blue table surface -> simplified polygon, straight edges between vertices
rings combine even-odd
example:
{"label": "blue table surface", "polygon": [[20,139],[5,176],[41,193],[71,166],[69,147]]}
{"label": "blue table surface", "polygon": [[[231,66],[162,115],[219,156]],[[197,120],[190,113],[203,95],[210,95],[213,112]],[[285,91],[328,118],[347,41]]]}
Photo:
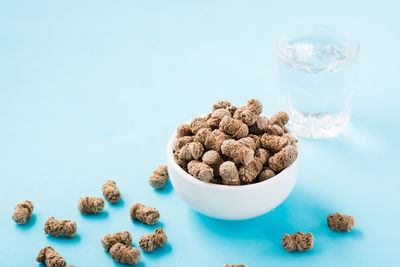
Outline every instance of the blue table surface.
{"label": "blue table surface", "polygon": [[[400,266],[399,203],[399,176],[396,172],[399,161],[399,94],[400,30],[399,3],[394,1],[381,1],[377,4],[361,1],[174,1],[0,1],[0,166],[1,188],[0,215],[0,267],[38,266],[35,259],[40,247],[51,245],[74,266],[118,266],[102,248],[99,240],[104,234],[124,230],[131,231],[135,247],[141,235],[151,232],[155,227],[132,222],[127,212],[132,203],[140,202],[159,208],[161,215],[159,226],[163,226],[169,238],[168,245],[149,254],[143,253],[139,266],[219,266],[225,263],[245,263],[248,267],[269,266]],[[360,40],[361,50],[355,66],[359,72],[350,125],[340,137],[329,140],[301,140],[301,166],[297,185],[286,201],[274,210],[258,218],[242,221],[221,221],[198,214],[185,204],[169,184],[159,193],[148,186],[148,177],[156,166],[165,163],[165,149],[167,140],[178,124],[205,113],[216,100],[224,99],[240,106],[253,96],[263,101],[266,115],[279,111],[274,42],[280,33],[298,26],[313,24],[329,25],[352,32]],[[101,186],[106,179],[115,179],[123,195],[121,203],[115,206],[106,203],[104,212],[98,216],[81,216],[76,207],[80,196],[101,196]],[[304,253],[287,253],[281,246],[281,235],[298,231],[315,233],[314,250]],[[43,222],[50,217],[76,220],[78,227],[78,237],[71,239],[62,239],[44,235]],[[336,211],[354,215],[357,221],[355,228],[351,233],[333,232],[326,225],[326,215]],[[32,200],[35,206],[33,218],[25,226],[18,226],[10,218],[15,204],[26,199]]]}

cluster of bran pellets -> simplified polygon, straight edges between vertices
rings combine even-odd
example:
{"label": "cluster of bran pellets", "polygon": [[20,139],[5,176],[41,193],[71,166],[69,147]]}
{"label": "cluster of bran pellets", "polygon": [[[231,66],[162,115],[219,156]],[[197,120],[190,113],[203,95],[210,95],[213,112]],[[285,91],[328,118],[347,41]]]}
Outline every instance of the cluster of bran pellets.
{"label": "cluster of bran pellets", "polygon": [[[121,231],[113,234],[107,234],[101,238],[101,243],[104,249],[109,253],[111,258],[120,263],[130,265],[134,265],[139,263],[141,255],[140,251],[137,247],[132,247],[132,235],[127,231]],[[314,238],[312,233],[306,233],[298,232],[294,234],[285,234],[282,238],[282,245],[284,249],[290,252],[297,251],[307,251],[312,249],[314,244]],[[63,236],[71,238],[76,237],[77,227],[75,222],[71,220],[58,220],[53,217],[51,217],[46,220],[44,227],[45,233],[58,237]],[[156,224],[160,217],[159,210],[139,203],[134,203],[129,210],[130,218],[145,224],[152,225]],[[158,228],[152,233],[141,236],[139,240],[139,245],[142,250],[148,253],[164,245],[168,239],[162,228]],[[355,220],[353,216],[349,215],[344,215],[336,212],[327,216],[327,224],[330,229],[337,231],[344,231],[348,232],[352,230],[355,224]],[[38,262],[42,262],[49,267],[66,267],[66,260],[50,246],[46,246],[40,250],[36,259]],[[33,205],[31,201],[27,200],[16,205],[11,218],[18,224],[26,224],[32,216],[33,209]],[[86,197],[79,200],[78,209],[83,213],[100,213],[105,205],[96,197]],[[157,168],[149,178],[149,182],[155,189],[159,189],[163,187],[168,179],[168,171],[166,166],[162,165]],[[114,181],[109,180],[103,186],[103,194],[107,201],[113,204],[117,203],[120,199],[121,195]],[[221,267],[245,267],[245,264],[233,265],[225,264]],[[74,267],[73,265],[69,265],[68,267]],[[153,181],[157,181],[154,185]]]}
{"label": "cluster of bran pellets", "polygon": [[133,265],[138,263],[140,259],[140,252],[138,248],[132,247],[132,238],[131,234],[127,231],[122,231],[112,234],[106,234],[101,240],[102,245],[105,251],[109,252],[110,256],[116,261],[125,264]]}
{"label": "cluster of bran pellets", "polygon": [[178,127],[176,139],[173,150],[176,163],[193,176],[205,182],[228,185],[242,185],[264,181],[271,178],[292,164],[297,158],[298,154],[296,145],[297,139],[288,133],[285,126],[289,119],[288,114],[282,111],[269,118],[261,114],[263,107],[260,101],[256,99],[250,99],[245,106],[237,107],[226,101],[217,101],[212,108],[212,112],[203,117],[194,118],[190,124],[183,124]]}
{"label": "cluster of bran pellets", "polygon": [[[132,246],[132,235],[127,231],[122,231],[112,234],[106,234],[101,240],[102,246],[116,262],[129,265],[135,265],[139,263],[141,254],[139,249]],[[69,220],[59,220],[51,216],[44,222],[44,233],[57,237],[74,238],[77,234],[77,225],[75,221]],[[136,220],[145,224],[154,225],[160,217],[159,211],[157,209],[143,205],[139,203],[134,203],[131,207],[129,212],[131,220]],[[141,236],[139,240],[139,245],[141,249],[147,253],[151,252],[155,249],[163,246],[169,240],[161,227],[156,229],[152,233]],[[66,260],[50,246],[46,246],[41,249],[38,254],[36,260],[43,263],[48,267],[66,267]],[[78,210],[83,214],[98,214],[102,212],[104,208],[104,200],[99,197],[81,197],[78,202]],[[33,208],[33,202],[26,200],[16,205],[11,218],[18,224],[26,224],[32,216]],[[116,204],[121,199],[121,194],[115,182],[116,181],[108,180],[102,186],[103,197],[112,204]],[[168,177],[166,166],[161,166],[155,170],[150,178],[150,184],[154,187],[158,189],[162,188],[167,181]],[[69,265],[68,267],[74,267],[73,265]]]}
{"label": "cluster of bran pellets", "polygon": [[[312,233],[303,233],[299,231],[294,234],[285,234],[282,238],[282,245],[284,249],[290,252],[297,251],[307,251],[312,249],[314,244],[314,238]],[[337,212],[327,216],[327,224],[330,229],[337,231],[341,231],[350,232],[353,228],[355,224],[355,220],[353,216],[341,214]]]}

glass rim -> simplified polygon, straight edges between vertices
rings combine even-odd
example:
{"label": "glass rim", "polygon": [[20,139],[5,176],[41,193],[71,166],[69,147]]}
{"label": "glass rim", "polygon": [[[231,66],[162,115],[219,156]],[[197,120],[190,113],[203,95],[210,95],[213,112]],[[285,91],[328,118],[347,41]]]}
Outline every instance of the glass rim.
{"label": "glass rim", "polygon": [[291,30],[285,32],[279,35],[275,43],[275,48],[276,52],[280,59],[284,60],[285,61],[291,61],[293,60],[289,60],[285,57],[285,53],[282,50],[282,40],[286,37],[290,35],[307,29],[314,30],[327,30],[329,31],[338,33],[343,35],[349,38],[353,44],[355,48],[353,52],[349,55],[348,59],[345,61],[347,65],[353,61],[356,57],[358,54],[360,49],[360,45],[358,40],[355,36],[350,33],[349,32],[338,29],[331,26],[319,25],[310,25],[308,26],[298,27]]}

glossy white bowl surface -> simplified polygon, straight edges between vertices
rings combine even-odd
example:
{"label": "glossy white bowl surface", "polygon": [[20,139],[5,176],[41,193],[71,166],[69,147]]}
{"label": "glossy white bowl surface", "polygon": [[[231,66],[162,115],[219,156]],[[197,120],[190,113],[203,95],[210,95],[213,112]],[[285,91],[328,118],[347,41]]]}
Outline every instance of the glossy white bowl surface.
{"label": "glossy white bowl surface", "polygon": [[291,165],[274,177],[268,180],[254,184],[237,186],[231,186],[207,183],[203,182],[192,176],[182,169],[175,161],[173,155],[173,145],[176,139],[176,131],[171,137],[167,146],[167,163],[170,180],[176,192],[182,197],[185,202],[195,210],[205,215],[219,219],[232,220],[237,220],[253,218],[269,212],[283,202],[289,195],[295,185],[298,174],[298,166],[299,158]]}

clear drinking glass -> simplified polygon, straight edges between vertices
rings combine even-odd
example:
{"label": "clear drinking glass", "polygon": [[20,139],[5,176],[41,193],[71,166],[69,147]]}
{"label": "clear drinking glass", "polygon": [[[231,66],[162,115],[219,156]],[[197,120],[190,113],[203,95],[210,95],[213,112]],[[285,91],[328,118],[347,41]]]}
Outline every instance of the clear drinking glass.
{"label": "clear drinking glass", "polygon": [[339,31],[333,28],[324,26],[314,26],[298,29],[281,35],[275,44],[278,56],[278,85],[280,89],[280,100],[291,117],[287,127],[295,134],[302,137],[327,138],[336,136],[346,128],[350,118],[351,102],[355,78],[354,68],[349,68],[357,56],[359,49],[359,42],[349,33]]}

